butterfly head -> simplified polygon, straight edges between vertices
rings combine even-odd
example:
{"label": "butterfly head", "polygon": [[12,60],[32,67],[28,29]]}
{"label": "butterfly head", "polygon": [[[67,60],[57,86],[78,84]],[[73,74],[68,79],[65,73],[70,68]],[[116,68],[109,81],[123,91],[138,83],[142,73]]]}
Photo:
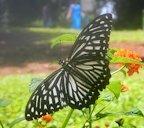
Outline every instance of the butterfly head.
{"label": "butterfly head", "polygon": [[61,59],[59,62],[60,65],[63,66],[67,65],[69,63],[69,59],[67,58],[64,60]]}

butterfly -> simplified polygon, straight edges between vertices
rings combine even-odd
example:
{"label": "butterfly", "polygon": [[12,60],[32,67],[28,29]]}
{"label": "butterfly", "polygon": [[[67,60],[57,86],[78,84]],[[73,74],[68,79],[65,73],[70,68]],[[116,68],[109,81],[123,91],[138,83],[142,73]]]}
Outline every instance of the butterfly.
{"label": "butterfly", "polygon": [[89,107],[92,103],[93,105],[100,94],[100,92],[109,84],[110,74],[109,63],[107,55],[109,37],[112,26],[112,15],[108,13],[99,16],[96,18],[85,27],[79,35],[74,44],[67,59],[61,61],[61,68],[57,70],[50,75],[43,81],[39,85],[32,94],[27,104],[25,112],[25,116],[26,120],[33,120],[41,117],[44,115],[52,113],[57,111],[67,106],[69,106],[74,109],[80,109]]}

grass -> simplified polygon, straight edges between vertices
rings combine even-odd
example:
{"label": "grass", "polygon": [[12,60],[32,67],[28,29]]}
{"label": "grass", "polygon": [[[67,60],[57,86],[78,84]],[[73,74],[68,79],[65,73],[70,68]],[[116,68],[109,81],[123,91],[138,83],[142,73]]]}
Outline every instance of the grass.
{"label": "grass", "polygon": [[[134,42],[140,43],[144,41],[144,35],[143,37],[144,31],[140,30],[133,30],[129,31],[131,30],[126,30],[120,31],[112,30],[111,36],[111,40],[109,41],[114,42],[121,42],[136,43]],[[71,31],[68,29],[59,28],[53,29],[36,28],[30,28],[27,30],[30,30],[32,32],[40,32],[47,33],[51,32],[49,33],[55,33],[53,34],[58,33],[64,34],[65,33],[68,34],[66,33],[76,34],[76,35],[80,32],[78,31],[71,30]]]}
{"label": "grass", "polygon": [[[11,100],[11,104],[8,106],[4,108],[0,108],[0,119],[4,125],[4,127],[8,127],[11,122],[15,119],[19,117],[23,117],[26,104],[30,95],[29,90],[29,84],[32,78],[35,77],[43,77],[45,76],[34,75],[36,76],[29,74],[22,74],[24,75],[19,75],[1,76],[0,79],[0,97]],[[135,75],[131,77],[126,78],[126,79],[121,76],[121,74],[117,74],[114,78],[123,80],[123,83],[129,87],[129,91],[122,93],[118,101],[114,103],[113,103],[108,107],[106,111],[113,111],[111,112],[120,111],[126,111],[130,110],[134,108],[138,108],[144,112],[144,110],[143,105],[144,107],[143,86],[144,80],[143,78],[144,74],[144,70],[141,70],[140,74],[139,75]],[[49,43],[52,39],[59,35],[67,33],[77,34],[78,32],[79,31],[74,31],[67,29],[58,28],[54,29],[40,28],[13,28],[9,29],[5,29],[5,30],[0,29],[0,32],[11,33],[23,33],[21,34],[28,33],[33,34],[33,40],[28,40],[27,44],[28,43],[33,41],[35,42],[33,43],[41,44],[41,43],[45,44]],[[138,30],[136,31],[112,31],[111,38],[111,42],[117,42],[136,43],[140,43],[144,41],[143,31]],[[143,119],[144,118],[135,116],[131,117],[120,116],[116,117],[112,116],[113,117],[106,118],[94,123],[94,127],[96,125],[100,125],[102,128],[104,125],[104,123],[110,123],[111,127],[111,128],[116,126],[115,122],[114,121],[120,118],[125,118],[125,128],[133,128],[131,127],[139,128],[143,128],[144,124]],[[77,110],[76,110],[72,116],[70,120],[67,128],[79,128],[83,125],[84,119],[81,112]],[[61,126],[67,113],[68,113],[69,108],[65,108],[54,115],[54,124],[59,127]],[[15,128],[31,128],[33,127],[33,123],[31,122],[23,121],[15,126]],[[36,37],[39,39],[35,40],[34,41],[35,38]]]}
{"label": "grass", "polygon": [[[140,42],[144,41],[144,35],[143,37],[144,31],[140,30],[126,30],[120,31],[116,30],[112,30],[111,37],[111,42],[116,42],[114,41],[119,42],[125,41],[128,42]],[[60,28],[51,29],[39,28],[30,28],[27,30],[30,30],[32,32],[39,32],[50,33],[48,32],[53,33],[72,33],[76,34],[74,33],[78,34],[80,32],[78,31],[72,30]]]}
{"label": "grass", "polygon": [[[4,108],[0,108],[0,118],[3,123],[4,123],[5,127],[8,127],[9,123],[10,123],[15,119],[19,117],[23,117],[26,104],[30,95],[29,90],[29,84],[32,78],[35,77],[45,77],[43,76],[35,76],[26,74],[24,75],[13,75],[4,77],[0,77],[0,86],[1,90],[0,97],[11,100],[12,101],[10,105]],[[142,76],[144,76],[144,72],[142,69],[139,75],[135,74],[133,77],[128,77],[125,79],[122,77],[118,77],[122,74],[118,74],[114,76],[114,79],[119,79],[123,80],[123,83],[129,87],[129,91],[122,93],[118,101],[114,103],[111,104],[106,110],[107,112],[126,111],[133,110],[131,109],[137,108],[141,109],[144,113],[143,105],[144,107],[143,87],[144,79],[143,81]],[[144,124],[143,119],[144,118],[135,116],[133,117],[117,116],[115,117],[111,116],[113,117],[106,118],[94,123],[94,125],[99,125],[103,127],[104,123],[109,123],[112,127],[116,126],[117,125],[113,122],[116,120],[120,118],[125,118],[125,126],[129,125],[131,125],[125,128],[131,128],[132,125],[137,127],[139,128],[143,128]],[[84,119],[82,114],[80,111],[76,110],[72,116],[70,120],[67,128],[80,128],[84,122]],[[69,108],[65,108],[54,115],[54,124],[59,127],[61,126],[68,112]],[[33,126],[33,122],[28,122],[24,121],[14,126],[17,128],[26,128],[24,127],[30,128]]]}
{"label": "grass", "polygon": [[[14,28],[2,29],[1,27],[0,32],[25,32],[23,33],[27,32],[36,33],[40,35],[47,36],[47,40],[49,40],[49,41],[53,38],[59,35],[64,34],[73,34],[78,35],[78,34],[80,31],[68,29],[62,28]],[[140,30],[126,30],[120,31],[116,30],[112,30],[111,36],[111,40],[109,41],[114,42],[124,42],[133,43],[137,42],[135,43],[140,43],[144,41],[144,35],[143,37],[144,31]],[[48,34],[53,35],[51,39],[51,36],[48,36],[50,35]]]}
{"label": "grass", "polygon": [[138,30],[129,31],[125,30],[126,31],[112,31],[111,36],[111,42],[120,42],[135,43],[140,43],[144,42],[144,38],[143,34],[144,36],[144,31]]}

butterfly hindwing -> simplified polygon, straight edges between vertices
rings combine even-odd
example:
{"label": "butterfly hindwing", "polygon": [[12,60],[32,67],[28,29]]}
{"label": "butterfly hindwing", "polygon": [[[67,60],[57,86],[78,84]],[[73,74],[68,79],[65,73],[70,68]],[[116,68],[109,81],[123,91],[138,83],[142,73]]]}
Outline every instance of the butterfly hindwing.
{"label": "butterfly hindwing", "polygon": [[64,72],[61,67],[61,69],[60,69],[56,71],[47,78],[42,82],[41,83],[36,89],[31,96],[27,104],[25,112],[25,116],[26,120],[31,120],[39,118],[44,115],[57,111],[60,109],[61,109],[66,106],[66,103],[64,99],[64,92],[62,90],[63,82],[63,78]]}
{"label": "butterfly hindwing", "polygon": [[65,94],[67,105],[68,105],[74,109],[81,109],[85,107],[87,107],[91,104],[95,102],[95,99],[98,97],[99,93],[97,89],[97,91],[93,88],[92,87],[88,82],[83,79],[84,78],[79,77],[79,74],[75,74],[77,73],[72,71],[68,73],[67,74],[67,84],[65,86],[66,90],[65,91],[66,96]]}

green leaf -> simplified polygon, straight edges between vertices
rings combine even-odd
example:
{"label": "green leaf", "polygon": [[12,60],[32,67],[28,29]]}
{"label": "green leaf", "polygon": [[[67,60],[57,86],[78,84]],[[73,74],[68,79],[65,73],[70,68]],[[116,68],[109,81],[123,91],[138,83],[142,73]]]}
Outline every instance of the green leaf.
{"label": "green leaf", "polygon": [[8,106],[11,102],[11,100],[7,100],[7,99],[0,98],[0,107],[4,107]]}
{"label": "green leaf", "polygon": [[107,117],[109,114],[105,113],[98,113],[95,115],[97,119],[99,119]]}
{"label": "green leaf", "polygon": [[138,109],[133,109],[133,110],[126,112],[110,112],[102,113],[98,113],[95,115],[97,120],[103,118],[107,117],[108,116],[113,116],[120,115],[133,116],[133,115],[136,116],[140,116],[144,117],[143,113]]}
{"label": "green leaf", "polygon": [[52,41],[51,39],[51,46],[52,48],[61,43],[71,42],[75,42],[75,41],[77,37],[76,35],[72,34],[64,34],[60,36],[58,36],[58,37],[53,39]]}
{"label": "green leaf", "polygon": [[25,117],[20,117],[16,119],[11,123],[10,122],[9,128],[11,128],[18,123],[25,120]]}
{"label": "green leaf", "polygon": [[123,126],[124,122],[124,119],[122,118],[119,119],[114,122],[117,123],[119,127]]}
{"label": "green leaf", "polygon": [[30,92],[33,92],[39,85],[43,80],[44,79],[38,78],[33,78],[31,81],[30,88]]}
{"label": "green leaf", "polygon": [[108,112],[104,113],[98,113],[96,114],[96,118],[99,119],[104,118],[108,116],[121,115],[124,113],[122,112]]}
{"label": "green leaf", "polygon": [[119,98],[121,90],[121,86],[122,86],[121,82],[118,80],[116,81],[111,81],[109,85],[107,87],[115,96],[117,99]]}
{"label": "green leaf", "polygon": [[105,91],[103,91],[100,96],[99,100],[96,102],[101,102],[101,100],[104,101],[108,101],[108,102],[113,100],[114,96],[113,97],[112,93]]}
{"label": "green leaf", "polygon": [[142,62],[137,61],[137,60],[125,57],[121,57],[121,56],[114,55],[115,52],[119,50],[118,48],[111,48],[113,49],[109,49],[107,54],[110,60],[110,63],[133,63],[137,64],[144,65],[144,63]]}
{"label": "green leaf", "polygon": [[127,74],[125,70],[123,69],[119,71],[121,71],[126,78]]}
{"label": "green leaf", "polygon": [[113,55],[111,61],[110,59],[110,63],[133,63],[137,64],[144,65],[144,63],[140,62],[136,60],[124,57],[117,56]]}
{"label": "green leaf", "polygon": [[141,110],[140,110],[136,108],[137,109],[134,109],[130,111],[124,113],[124,114],[129,116],[134,115],[140,116],[144,117],[144,116]]}
{"label": "green leaf", "polygon": [[3,124],[0,119],[0,124],[1,128],[4,128]]}

